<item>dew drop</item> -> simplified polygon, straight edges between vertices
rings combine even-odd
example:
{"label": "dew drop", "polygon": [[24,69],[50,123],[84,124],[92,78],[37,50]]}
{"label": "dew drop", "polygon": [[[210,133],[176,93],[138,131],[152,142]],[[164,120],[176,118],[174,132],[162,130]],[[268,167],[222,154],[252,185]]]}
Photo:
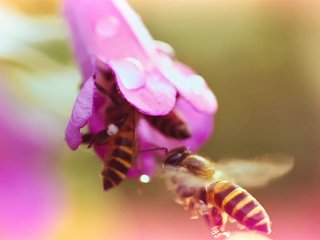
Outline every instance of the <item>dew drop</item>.
{"label": "dew drop", "polygon": [[205,86],[205,81],[201,76],[197,75],[191,75],[188,80],[188,84],[190,84],[190,88],[191,88],[193,93],[197,95],[199,95],[203,94],[203,91],[206,85]]}
{"label": "dew drop", "polygon": [[117,61],[111,61],[110,64],[111,66],[115,71],[121,82],[124,86],[126,89],[131,90],[138,89],[144,85],[146,80],[144,76],[144,69],[142,63],[138,60],[134,58],[127,58]]}
{"label": "dew drop", "polygon": [[140,182],[145,183],[149,183],[150,181],[150,177],[148,175],[144,174],[140,176]]}
{"label": "dew drop", "polygon": [[156,40],[155,39],[155,44],[157,51],[160,51],[158,52],[163,53],[169,56],[169,57],[173,57],[175,56],[175,52],[171,45],[170,45],[167,43],[162,41]]}
{"label": "dew drop", "polygon": [[115,36],[119,30],[119,26],[120,27],[119,21],[116,17],[112,16],[108,16],[108,17],[103,18],[98,21],[95,29],[97,33],[101,36],[105,38],[110,38]]}

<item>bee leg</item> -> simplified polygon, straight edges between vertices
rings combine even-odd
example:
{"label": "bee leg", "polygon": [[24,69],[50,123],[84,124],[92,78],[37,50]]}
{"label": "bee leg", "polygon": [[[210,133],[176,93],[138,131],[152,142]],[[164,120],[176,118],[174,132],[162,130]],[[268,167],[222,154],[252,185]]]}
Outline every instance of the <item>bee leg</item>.
{"label": "bee leg", "polygon": [[199,217],[199,213],[197,209],[197,205],[196,202],[194,202],[191,198],[190,201],[188,205],[186,207],[185,205],[185,210],[188,210],[191,214],[190,218],[193,219],[198,219]]}
{"label": "bee leg", "polygon": [[111,81],[115,81],[115,74],[111,67],[110,66],[106,66],[104,62],[103,64],[102,62],[98,60],[99,72],[101,75],[102,79],[108,82]]}
{"label": "bee leg", "polygon": [[106,143],[109,136],[106,130],[103,130],[94,134],[90,133],[83,134],[82,137],[82,143],[84,144],[88,144],[88,147],[86,148],[91,148],[93,144],[98,145],[102,145]]}
{"label": "bee leg", "polygon": [[202,188],[198,191],[198,195],[199,201],[207,205],[208,205],[207,198],[207,192],[205,188],[204,187]]}
{"label": "bee leg", "polygon": [[194,187],[189,187],[186,185],[180,185],[176,190],[177,195],[181,198],[188,198],[193,196],[197,193],[197,189]]}
{"label": "bee leg", "polygon": [[228,238],[230,234],[231,233],[224,230],[224,229],[227,222],[228,216],[226,213],[220,211],[217,207],[213,207],[210,213],[206,214],[208,215],[204,217],[209,226],[211,230],[211,234],[212,234],[214,238]]}
{"label": "bee leg", "polygon": [[214,226],[220,227],[218,228],[222,230],[223,230],[227,222],[227,218],[228,216],[216,207],[212,207],[214,208],[212,209],[211,214],[213,221]]}
{"label": "bee leg", "polygon": [[89,144],[91,140],[94,136],[94,134],[88,133],[84,133],[86,134],[82,134],[82,144]]}
{"label": "bee leg", "polygon": [[140,150],[138,154],[142,154],[147,152],[160,151],[164,151],[164,152],[166,156],[168,152],[168,149],[164,147],[157,147],[153,148]]}
{"label": "bee leg", "polygon": [[209,228],[213,227],[212,226],[212,222],[211,215],[208,213],[203,215],[204,220]]}
{"label": "bee leg", "polygon": [[204,218],[206,222],[210,228],[215,228],[217,230],[222,230],[222,229],[224,226],[223,220],[222,213],[218,208],[214,207],[210,210],[212,211],[206,212],[208,213],[204,215]]}
{"label": "bee leg", "polygon": [[[111,123],[112,124],[109,124],[107,128],[100,131],[94,134],[90,133],[83,134],[82,137],[82,144],[88,144],[88,148],[91,148],[93,144],[98,145],[102,145],[106,143],[110,136],[117,134],[117,133],[121,127],[125,122],[129,116],[130,115],[126,115],[115,124]],[[125,129],[121,131],[123,132],[126,131]]]}
{"label": "bee leg", "polygon": [[95,82],[94,83],[99,92],[103,94],[109,98],[112,102],[113,104],[117,106],[121,106],[122,105],[124,100],[121,98],[116,97],[114,94],[112,94],[106,89],[101,85],[99,83]]}

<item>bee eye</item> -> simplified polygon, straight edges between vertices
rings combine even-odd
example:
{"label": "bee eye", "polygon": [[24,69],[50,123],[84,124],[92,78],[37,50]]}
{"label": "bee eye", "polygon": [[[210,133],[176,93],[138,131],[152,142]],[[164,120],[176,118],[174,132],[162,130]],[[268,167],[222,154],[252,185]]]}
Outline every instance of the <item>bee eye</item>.
{"label": "bee eye", "polygon": [[179,162],[180,164],[182,158],[182,154],[180,153],[176,153],[169,155],[166,159],[165,164],[175,166],[179,165]]}
{"label": "bee eye", "polygon": [[164,162],[165,165],[178,166],[185,157],[190,154],[190,151],[188,150],[184,147],[180,147],[178,148],[172,149],[168,154],[165,161]]}

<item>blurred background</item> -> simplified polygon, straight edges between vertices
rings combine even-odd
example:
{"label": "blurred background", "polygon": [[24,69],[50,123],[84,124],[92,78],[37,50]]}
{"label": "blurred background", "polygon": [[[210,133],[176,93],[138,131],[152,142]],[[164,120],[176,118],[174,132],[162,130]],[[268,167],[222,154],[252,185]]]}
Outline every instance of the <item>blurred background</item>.
{"label": "blurred background", "polygon": [[[210,141],[201,149],[201,153],[215,159],[226,157],[251,157],[268,153],[286,153],[295,157],[295,165],[293,171],[262,189],[250,190],[268,211],[273,223],[272,239],[320,239],[320,206],[320,127],[320,5],[318,1],[278,1],[256,0],[247,1],[189,0],[163,1],[131,0],[129,2],[141,16],[154,38],[170,43],[175,49],[178,59],[190,65],[207,80],[218,99],[219,109],[215,122],[215,132]],[[84,148],[74,152],[68,149],[64,141],[64,129],[80,84],[80,75],[73,61],[66,27],[59,15],[59,0],[0,0],[0,151],[0,239],[78,239],[147,240],[182,239],[187,240],[210,239],[209,231],[202,220],[190,220],[187,212],[174,203],[162,180],[155,178],[148,184],[142,186],[133,180],[124,182],[121,186],[107,193],[103,192],[98,175],[101,169],[101,162],[91,151]],[[234,239],[250,239],[247,235]],[[257,235],[251,239],[260,239]]]}

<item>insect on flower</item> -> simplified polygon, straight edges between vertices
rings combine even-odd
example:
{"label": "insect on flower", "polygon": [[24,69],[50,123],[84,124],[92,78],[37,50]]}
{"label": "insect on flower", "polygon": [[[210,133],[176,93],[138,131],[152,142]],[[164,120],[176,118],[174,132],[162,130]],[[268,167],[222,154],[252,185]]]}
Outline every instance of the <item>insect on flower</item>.
{"label": "insect on flower", "polygon": [[83,143],[88,143],[89,147],[93,146],[107,146],[108,150],[103,159],[104,165],[102,173],[103,184],[104,190],[108,190],[113,187],[119,184],[125,179],[137,156],[138,152],[137,127],[137,123],[141,117],[145,117],[154,127],[166,136],[178,139],[184,139],[192,137],[185,122],[173,111],[167,115],[155,117],[148,116],[140,113],[124,98],[119,90],[115,79],[116,77],[111,68],[103,70],[102,68],[95,77],[95,85],[100,93],[112,101],[105,107],[106,128],[94,134],[87,134],[83,135]]}
{"label": "insect on flower", "polygon": [[242,227],[267,234],[271,233],[271,222],[266,211],[258,201],[246,190],[234,183],[233,178],[241,185],[251,187],[263,186],[269,181],[286,173],[293,167],[293,158],[282,155],[249,160],[226,160],[218,162],[213,162],[206,158],[193,153],[185,147],[180,147],[171,150],[167,155],[164,162],[168,187],[175,192],[177,202],[192,214],[192,218],[197,218],[203,216],[211,228],[214,235],[218,237],[224,234],[224,229],[228,219],[233,219]]}
{"label": "insect on flower", "polygon": [[[120,171],[120,161],[116,161],[119,175],[112,186],[118,184],[125,176],[138,177],[144,174],[149,176],[153,174],[155,162],[154,153],[150,152],[142,155],[136,154],[142,149],[149,149],[155,144],[168,148],[184,145],[195,151],[210,137],[213,129],[213,117],[217,109],[216,99],[203,78],[195,73],[192,69],[176,60],[169,45],[154,40],[151,36],[139,17],[125,0],[64,0],[64,14],[70,29],[76,58],[80,67],[82,75],[82,86],[73,108],[71,116],[66,129],[66,140],[70,148],[76,150],[83,141],[92,146],[104,163],[107,174],[106,179],[110,178],[109,164],[115,165],[115,161],[110,161],[118,156],[119,149],[126,150],[130,157]],[[134,145],[125,147],[123,142],[119,142],[118,136],[129,138]],[[125,129],[130,127],[132,129],[130,137],[126,136]],[[87,127],[86,132],[81,129]]]}

